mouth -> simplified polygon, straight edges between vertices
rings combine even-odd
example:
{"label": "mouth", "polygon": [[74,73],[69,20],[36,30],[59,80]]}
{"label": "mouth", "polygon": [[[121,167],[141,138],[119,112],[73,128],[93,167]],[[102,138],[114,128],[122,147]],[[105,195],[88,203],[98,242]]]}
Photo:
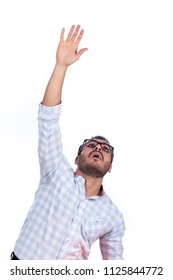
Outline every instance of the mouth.
{"label": "mouth", "polygon": [[102,154],[99,152],[95,151],[93,152],[89,155],[93,158],[100,160],[104,159],[103,158]]}

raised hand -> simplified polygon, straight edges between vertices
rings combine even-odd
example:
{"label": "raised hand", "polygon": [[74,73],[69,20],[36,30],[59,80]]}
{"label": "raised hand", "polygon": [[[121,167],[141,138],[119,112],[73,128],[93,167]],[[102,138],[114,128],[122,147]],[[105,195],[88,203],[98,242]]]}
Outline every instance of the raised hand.
{"label": "raised hand", "polygon": [[61,32],[59,45],[58,46],[56,54],[56,64],[52,74],[47,85],[44,96],[42,102],[43,105],[49,106],[53,106],[57,105],[61,103],[62,91],[63,84],[66,73],[68,66],[72,64],[77,61],[84,52],[87,51],[87,48],[82,48],[82,49],[78,51],[78,47],[81,40],[83,36],[84,30],[80,29],[80,25],[79,25],[75,28],[74,24],[70,30],[67,36],[66,40],[64,40],[64,35],[65,31],[64,27]]}
{"label": "raised hand", "polygon": [[64,40],[64,36],[65,30],[64,28],[62,29],[60,37],[60,41],[58,47],[56,55],[56,63],[64,66],[68,66],[72,64],[77,61],[84,52],[88,50],[87,48],[82,48],[82,49],[78,51],[78,47],[81,40],[83,36],[84,32],[84,31],[82,28],[80,31],[80,25],[77,25],[76,29],[74,24],[70,30],[67,36],[66,40]]}

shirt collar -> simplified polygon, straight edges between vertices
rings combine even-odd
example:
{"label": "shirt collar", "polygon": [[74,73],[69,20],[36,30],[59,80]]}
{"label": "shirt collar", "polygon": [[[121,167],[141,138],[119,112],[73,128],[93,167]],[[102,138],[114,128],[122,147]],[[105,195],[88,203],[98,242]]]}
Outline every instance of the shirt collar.
{"label": "shirt collar", "polygon": [[[99,192],[100,193],[96,196],[102,197],[105,193],[104,188],[103,190],[103,185],[101,185]],[[74,174],[74,176],[76,177],[80,177],[85,183],[85,180],[82,176],[78,175],[75,171]]]}

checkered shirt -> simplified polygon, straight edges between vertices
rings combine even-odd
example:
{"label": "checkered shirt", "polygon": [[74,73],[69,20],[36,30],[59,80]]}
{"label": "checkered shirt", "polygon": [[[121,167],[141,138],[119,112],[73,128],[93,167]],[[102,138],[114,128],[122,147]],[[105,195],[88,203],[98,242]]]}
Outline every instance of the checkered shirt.
{"label": "checkered shirt", "polygon": [[99,238],[102,257],[105,260],[123,259],[123,252],[122,239],[125,227],[123,217],[121,213],[104,191],[101,196],[97,196],[85,198],[85,183],[84,178],[75,174],[70,165],[63,154],[59,124],[59,120],[62,104],[52,107],[48,107],[40,104],[38,116],[39,132],[39,137],[38,150],[40,166],[40,182],[35,195],[34,201],[27,216],[15,245],[14,252],[19,259],[28,260],[84,260],[88,258],[92,244]]}

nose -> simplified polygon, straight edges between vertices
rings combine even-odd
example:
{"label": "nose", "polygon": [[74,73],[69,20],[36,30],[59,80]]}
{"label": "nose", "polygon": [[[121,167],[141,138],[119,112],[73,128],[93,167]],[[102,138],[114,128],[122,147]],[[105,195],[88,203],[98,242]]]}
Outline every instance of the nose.
{"label": "nose", "polygon": [[96,151],[101,151],[102,150],[100,144],[97,144],[97,146],[95,148]]}

